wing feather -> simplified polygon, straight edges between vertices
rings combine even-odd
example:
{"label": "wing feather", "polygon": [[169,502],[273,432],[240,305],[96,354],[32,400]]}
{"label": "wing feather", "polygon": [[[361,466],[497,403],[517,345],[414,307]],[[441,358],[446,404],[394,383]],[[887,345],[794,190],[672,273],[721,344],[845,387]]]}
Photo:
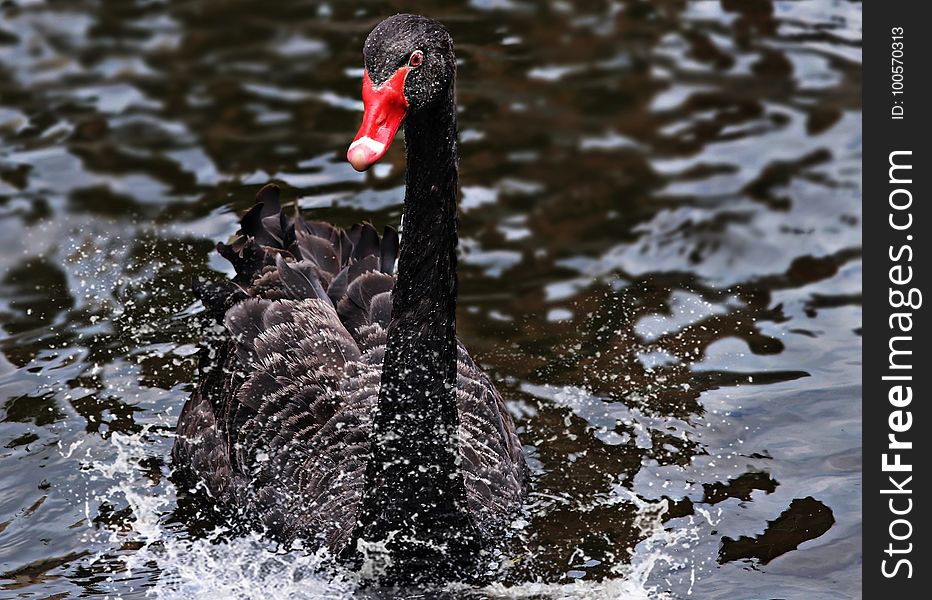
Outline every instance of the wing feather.
{"label": "wing feather", "polygon": [[[388,227],[381,238],[370,224],[360,224],[347,231],[319,222],[284,216],[276,186],[267,186],[258,192],[257,204],[243,216],[238,237],[229,244],[218,244],[218,251],[235,265],[234,280],[215,284],[198,282],[195,289],[207,308],[206,314],[220,322],[221,332],[206,339],[201,350],[198,385],[179,417],[173,460],[179,473],[205,488],[213,500],[262,525],[283,540],[302,538],[306,544],[324,544],[337,554],[349,544],[363,492],[373,413],[377,403],[398,250],[398,234]],[[460,415],[459,441],[468,502],[479,529],[492,536],[521,499],[528,471],[511,418],[497,389],[460,344],[457,368],[457,399]]]}

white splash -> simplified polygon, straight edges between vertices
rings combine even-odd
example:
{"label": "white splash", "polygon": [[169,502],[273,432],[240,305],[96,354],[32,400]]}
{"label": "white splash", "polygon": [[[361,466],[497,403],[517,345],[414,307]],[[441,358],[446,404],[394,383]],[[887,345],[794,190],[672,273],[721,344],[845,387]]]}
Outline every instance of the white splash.
{"label": "white splash", "polygon": [[[90,460],[87,472],[98,490],[103,482],[111,482],[106,492],[88,499],[88,523],[94,511],[93,503],[130,508],[134,518],[131,529],[103,529],[93,540],[100,550],[90,563],[109,560],[117,550],[138,547],[136,551],[120,552],[124,567],[115,569],[106,587],[110,598],[144,597],[162,600],[218,600],[232,598],[248,600],[346,600],[356,597],[357,587],[351,574],[327,577],[320,568],[331,563],[323,552],[280,551],[257,533],[220,541],[220,531],[203,539],[192,540],[166,523],[166,517],[175,506],[175,489],[165,476],[153,478],[140,468],[140,460],[165,451],[164,435],[147,430],[133,435],[114,433],[109,438],[111,454],[107,459]],[[655,581],[660,565],[664,574],[688,566],[670,553],[687,544],[695,528],[681,527],[665,530],[661,519],[666,511],[666,501],[650,502],[632,495],[611,497],[608,502],[630,502],[636,506],[635,524],[647,538],[637,547],[630,564],[620,564],[611,570],[616,576],[602,581],[576,580],[570,583],[528,583],[511,586],[496,584],[464,592],[469,597],[497,599],[547,598],[554,600],[666,600],[674,597]],[[94,450],[105,454],[106,444]]]}
{"label": "white splash", "polygon": [[[248,600],[282,600],[289,599],[344,600],[352,597],[356,585],[339,577],[329,578],[321,574],[321,566],[329,563],[324,553],[309,554],[301,551],[279,551],[259,534],[218,541],[221,530],[203,539],[189,539],[165,525],[165,518],[175,506],[175,488],[164,476],[156,484],[139,469],[139,461],[152,454],[151,432],[145,431],[131,435],[114,433],[109,440],[116,455],[89,463],[89,477],[99,485],[102,480],[112,482],[105,492],[91,500],[131,509],[134,519],[131,531],[108,531],[93,541],[109,546],[90,560],[93,564],[118,548],[142,544],[138,550],[124,555],[125,573],[113,576],[111,598],[121,598],[147,584],[144,597],[162,600],[217,600],[233,598]],[[135,581],[131,587],[126,584]]]}
{"label": "white splash", "polygon": [[194,541],[177,540],[165,543],[162,549],[147,548],[143,553],[157,560],[162,572],[158,584],[146,596],[164,600],[225,600],[231,598],[250,600],[318,599],[323,600],[341,600],[352,598],[355,585],[339,578],[330,580],[319,574],[320,567],[328,559],[321,553],[311,555],[300,552],[276,552],[257,534],[217,544],[202,540]]}

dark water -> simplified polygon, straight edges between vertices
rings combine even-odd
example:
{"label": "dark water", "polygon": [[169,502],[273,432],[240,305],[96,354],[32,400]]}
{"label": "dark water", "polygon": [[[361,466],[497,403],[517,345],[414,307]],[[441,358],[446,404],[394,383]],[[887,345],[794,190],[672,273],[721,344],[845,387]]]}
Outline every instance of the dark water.
{"label": "dark water", "polygon": [[[860,64],[861,6],[857,2],[741,0],[693,2],[472,0],[418,8],[448,25],[457,41],[461,137],[462,237],[460,335],[510,400],[536,473],[532,518],[514,523],[523,540],[513,551],[515,565],[501,583],[477,593],[489,597],[600,598],[854,598],[860,596]],[[186,289],[191,278],[229,270],[212,245],[230,235],[260,184],[277,179],[306,212],[337,223],[398,224],[404,165],[400,144],[369,175],[356,174],[341,158],[360,121],[361,43],[377,20],[412,5],[380,2],[7,1],[0,5],[0,351],[0,598],[126,597],[352,597],[353,584],[314,576],[315,557],[274,553],[257,540],[201,541],[166,477],[173,422],[192,385],[196,305]]]}

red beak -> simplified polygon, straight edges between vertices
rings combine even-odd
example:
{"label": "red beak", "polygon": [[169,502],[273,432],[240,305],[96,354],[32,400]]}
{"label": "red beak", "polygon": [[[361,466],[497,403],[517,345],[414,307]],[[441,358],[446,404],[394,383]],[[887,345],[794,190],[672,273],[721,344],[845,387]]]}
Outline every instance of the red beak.
{"label": "red beak", "polygon": [[404,83],[410,68],[403,66],[377,89],[372,83],[366,70],[364,77],[362,91],[364,106],[364,115],[362,125],[347,152],[347,159],[357,171],[365,171],[383,156],[392,142],[407,113],[408,103],[404,95]]}

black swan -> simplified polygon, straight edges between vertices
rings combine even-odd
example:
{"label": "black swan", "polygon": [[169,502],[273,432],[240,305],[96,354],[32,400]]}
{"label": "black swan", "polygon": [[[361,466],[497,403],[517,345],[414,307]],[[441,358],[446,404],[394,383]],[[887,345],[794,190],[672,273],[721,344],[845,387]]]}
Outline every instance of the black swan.
{"label": "black swan", "polygon": [[378,24],[365,41],[364,120],[346,156],[357,170],[365,170],[382,156],[403,122],[407,161],[402,240],[387,226],[381,238],[369,223],[344,230],[283,212],[275,185],[263,187],[232,244],[218,244],[218,251],[236,268],[233,280],[215,284],[195,283],[195,291],[218,326],[200,351],[198,385],[179,416],[172,461],[188,488],[202,488],[213,502],[288,543],[299,539],[305,548],[325,547],[351,564],[376,566],[384,580],[409,581],[467,577],[495,559],[490,553],[522,502],[528,471],[512,420],[499,393],[456,338],[457,260],[457,133],[454,95],[455,65],[451,36],[440,23],[420,16],[396,15]]}

